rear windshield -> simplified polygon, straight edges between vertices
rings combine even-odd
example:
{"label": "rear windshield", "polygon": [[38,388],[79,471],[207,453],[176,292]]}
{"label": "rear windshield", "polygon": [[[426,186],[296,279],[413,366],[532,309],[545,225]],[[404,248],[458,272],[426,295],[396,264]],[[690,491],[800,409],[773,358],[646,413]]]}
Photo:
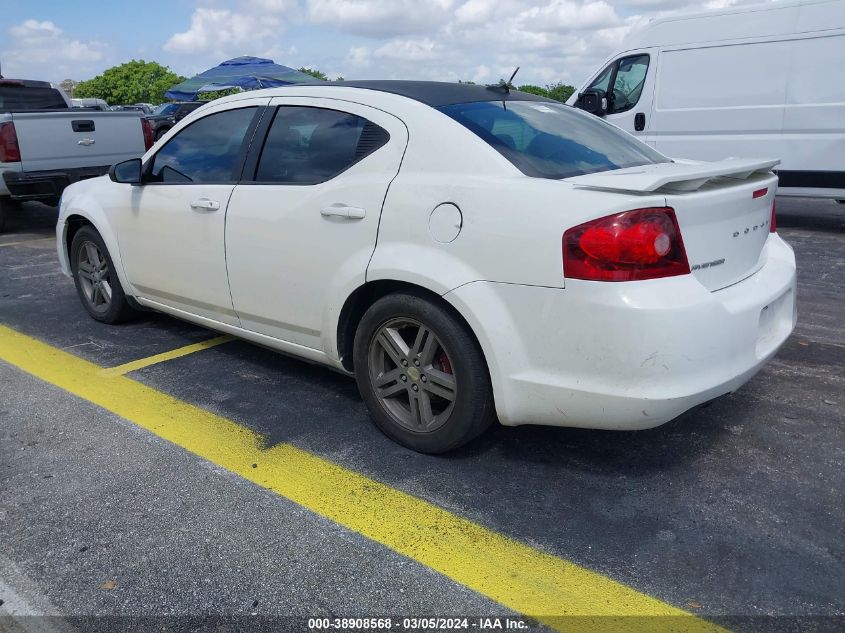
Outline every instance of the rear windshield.
{"label": "rear windshield", "polygon": [[438,109],[476,134],[498,151],[526,175],[552,179],[561,179],[591,173],[665,162],[669,159],[615,127],[591,115],[561,104],[533,101],[491,101],[466,103],[442,106]]}
{"label": "rear windshield", "polygon": [[168,104],[164,104],[159,106],[154,110],[153,114],[161,116],[168,115],[173,113],[179,109],[179,104],[175,103],[170,103]]}
{"label": "rear windshield", "polygon": [[11,112],[23,110],[58,109],[68,109],[67,104],[57,89],[42,87],[31,87],[12,85],[0,85],[0,112]]}

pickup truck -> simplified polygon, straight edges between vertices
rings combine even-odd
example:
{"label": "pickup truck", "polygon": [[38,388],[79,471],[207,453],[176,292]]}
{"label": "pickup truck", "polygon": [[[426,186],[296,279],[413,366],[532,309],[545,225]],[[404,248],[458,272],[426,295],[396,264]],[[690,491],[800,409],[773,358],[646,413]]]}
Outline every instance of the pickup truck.
{"label": "pickup truck", "polygon": [[105,174],[112,164],[140,156],[153,144],[152,126],[137,111],[105,112],[74,110],[64,92],[48,82],[0,78],[0,232],[3,227],[7,210],[23,201],[36,200],[55,205],[65,187],[74,182]]}

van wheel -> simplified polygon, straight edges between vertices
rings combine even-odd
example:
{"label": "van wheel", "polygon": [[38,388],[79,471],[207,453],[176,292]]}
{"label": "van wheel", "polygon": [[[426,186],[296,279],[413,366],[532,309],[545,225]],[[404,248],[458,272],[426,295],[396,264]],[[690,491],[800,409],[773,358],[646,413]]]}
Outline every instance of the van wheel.
{"label": "van wheel", "polygon": [[495,409],[488,369],[483,354],[470,332],[447,309],[422,296],[402,293],[389,295],[375,302],[364,315],[355,335],[353,359],[358,387],[375,423],[388,437],[409,448],[424,453],[441,453],[457,448],[482,434],[495,420]]}
{"label": "van wheel", "polygon": [[136,313],[129,304],[122,288],[112,260],[100,235],[92,226],[82,226],[74,236],[71,247],[70,262],[77,293],[83,306],[92,318],[103,323],[114,324],[123,322],[133,317]]}

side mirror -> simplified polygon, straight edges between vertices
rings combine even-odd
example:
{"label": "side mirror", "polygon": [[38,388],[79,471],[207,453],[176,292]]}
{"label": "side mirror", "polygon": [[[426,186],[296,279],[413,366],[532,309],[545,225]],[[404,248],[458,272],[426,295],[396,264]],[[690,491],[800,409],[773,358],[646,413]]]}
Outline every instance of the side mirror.
{"label": "side mirror", "polygon": [[603,90],[595,89],[589,89],[579,94],[575,107],[600,117],[604,116],[608,110],[608,102],[606,94]]}
{"label": "side mirror", "polygon": [[124,161],[111,166],[108,173],[110,178],[113,182],[136,185],[142,183],[142,165],[140,157]]}

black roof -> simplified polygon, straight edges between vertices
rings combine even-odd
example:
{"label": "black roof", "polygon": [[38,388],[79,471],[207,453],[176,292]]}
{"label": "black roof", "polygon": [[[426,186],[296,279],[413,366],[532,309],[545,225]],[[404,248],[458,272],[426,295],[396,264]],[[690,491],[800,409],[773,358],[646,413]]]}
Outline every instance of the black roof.
{"label": "black roof", "polygon": [[552,101],[547,98],[513,89],[507,92],[499,86],[489,87],[483,85],[427,81],[389,80],[346,80],[332,83],[319,82],[302,84],[294,84],[290,87],[306,85],[315,86],[351,87],[385,92],[400,95],[436,107],[454,104],[481,101]]}

